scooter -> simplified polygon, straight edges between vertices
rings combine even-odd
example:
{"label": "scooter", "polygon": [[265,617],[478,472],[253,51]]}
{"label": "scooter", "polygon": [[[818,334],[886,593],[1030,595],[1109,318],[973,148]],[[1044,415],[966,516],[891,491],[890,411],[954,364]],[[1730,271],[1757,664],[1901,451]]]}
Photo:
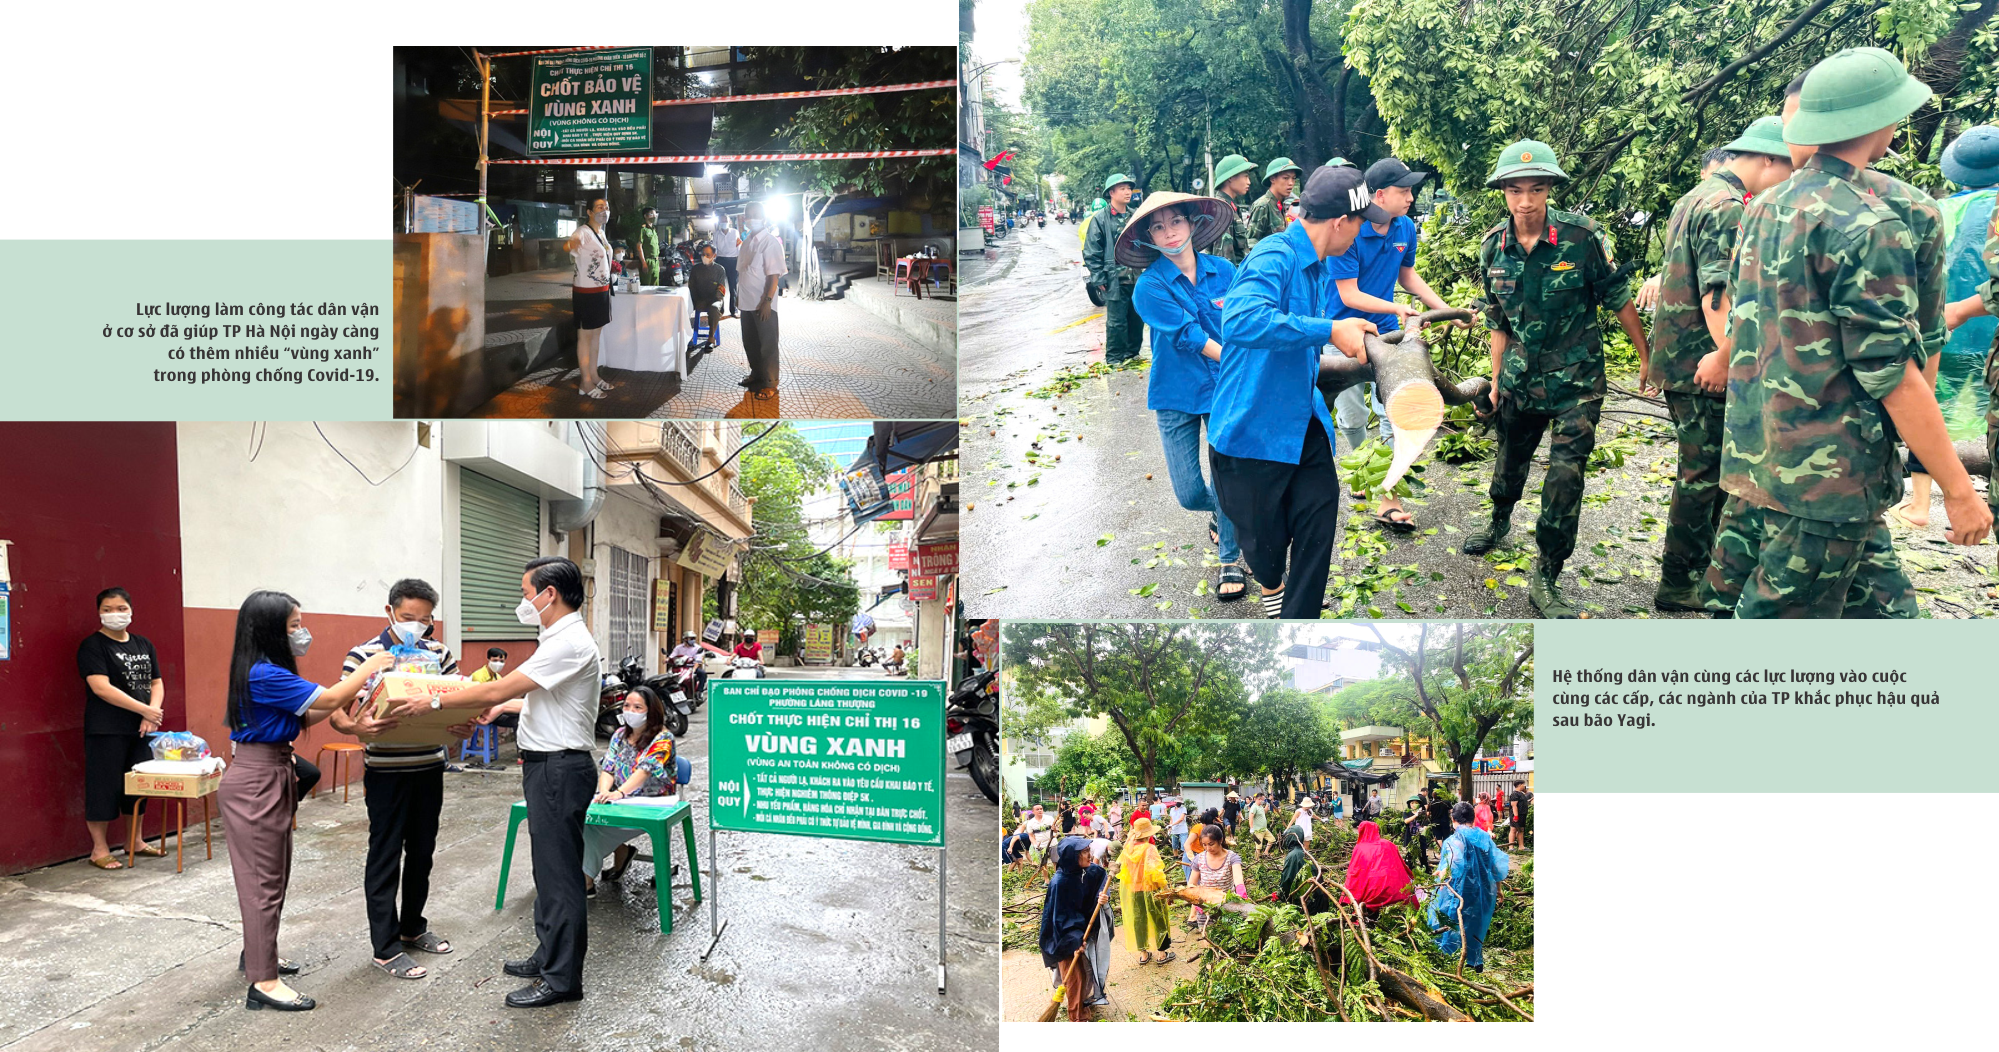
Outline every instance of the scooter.
{"label": "scooter", "polygon": [[1046,224],[1046,216],[1037,216],[1037,228],[1045,228]]}
{"label": "scooter", "polygon": [[864,647],[857,651],[855,661],[855,667],[865,668],[874,665],[876,658],[875,652],[871,649]]}
{"label": "scooter", "polygon": [[[654,679],[663,683],[671,690],[678,691],[684,695],[691,709],[698,709],[705,700],[706,677],[702,670],[701,662],[697,659],[683,658],[670,661],[667,671]],[[647,685],[653,685],[654,680],[649,680]]]}
{"label": "scooter", "polygon": [[620,714],[628,696],[636,692],[647,698],[649,703],[658,702],[663,710],[666,728],[676,737],[684,736],[687,730],[689,709],[684,708],[685,700],[675,703],[664,702],[653,680],[648,680],[643,666],[634,655],[628,653],[621,662],[615,674],[603,676],[600,681],[600,708],[596,722],[596,734],[608,740],[621,723]]}
{"label": "scooter", "polygon": [[734,679],[742,679],[765,678],[766,673],[762,662],[754,658],[737,656],[730,663],[730,670],[725,674],[725,678]]}
{"label": "scooter", "polygon": [[954,756],[958,767],[967,768],[976,786],[995,804],[999,798],[998,711],[997,669],[989,669],[962,680],[947,699],[945,749]]}

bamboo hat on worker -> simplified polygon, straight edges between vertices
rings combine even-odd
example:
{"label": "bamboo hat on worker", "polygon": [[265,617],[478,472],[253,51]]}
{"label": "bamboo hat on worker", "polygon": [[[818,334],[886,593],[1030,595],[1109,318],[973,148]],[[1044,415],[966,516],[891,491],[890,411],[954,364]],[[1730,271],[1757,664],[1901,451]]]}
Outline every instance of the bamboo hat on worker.
{"label": "bamboo hat on worker", "polygon": [[1145,268],[1160,256],[1160,247],[1150,242],[1149,221],[1151,216],[1163,210],[1176,210],[1187,217],[1190,229],[1189,248],[1196,252],[1206,249],[1228,232],[1235,217],[1233,205],[1221,199],[1175,192],[1159,192],[1148,195],[1137,208],[1118,236],[1115,247],[1115,256],[1118,263],[1133,268]]}
{"label": "bamboo hat on worker", "polygon": [[1521,140],[1508,145],[1501,150],[1492,173],[1486,182],[1488,189],[1502,189],[1505,182],[1512,179],[1526,178],[1545,179],[1556,184],[1566,183],[1571,178],[1558,164],[1554,149],[1547,144],[1536,140]]}
{"label": "bamboo hat on worker", "polygon": [[1790,163],[1791,157],[1784,141],[1784,122],[1780,116],[1772,115],[1757,118],[1734,140],[1719,148],[1730,153],[1752,153],[1766,155]]}
{"label": "bamboo hat on worker", "polygon": [[1927,102],[1934,94],[1928,85],[1910,75],[1901,61],[1888,51],[1876,47],[1846,48],[1817,64],[1807,73],[1799,97],[1798,110],[1783,128],[1784,141],[1801,146],[1818,146],[1846,142],[1897,124]]}

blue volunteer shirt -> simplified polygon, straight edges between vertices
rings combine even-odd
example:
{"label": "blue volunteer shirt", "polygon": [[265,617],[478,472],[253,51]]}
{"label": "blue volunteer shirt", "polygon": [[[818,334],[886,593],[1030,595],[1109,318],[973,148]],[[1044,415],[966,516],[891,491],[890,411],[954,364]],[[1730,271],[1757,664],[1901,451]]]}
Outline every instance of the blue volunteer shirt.
{"label": "blue volunteer shirt", "polygon": [[1310,420],[1315,416],[1328,436],[1335,427],[1316,385],[1321,349],[1329,342],[1332,326],[1330,311],[1336,303],[1326,265],[1310,242],[1303,222],[1294,222],[1282,232],[1260,241],[1245,260],[1227,294],[1223,311],[1223,348],[1209,428],[1211,446],[1227,455],[1299,464]]}
{"label": "blue volunteer shirt", "polygon": [[1234,264],[1221,257],[1197,252],[1195,282],[1190,282],[1164,253],[1145,270],[1133,288],[1133,306],[1140,317],[1151,327],[1153,356],[1148,385],[1147,408],[1155,411],[1164,409],[1193,414],[1210,414],[1220,364],[1200,353],[1208,341],[1222,342],[1222,300],[1237,272]]}
{"label": "blue volunteer shirt", "polygon": [[[1353,246],[1343,255],[1328,258],[1329,280],[1334,283],[1333,296],[1338,301],[1337,282],[1356,278],[1358,290],[1364,294],[1392,301],[1401,268],[1416,266],[1418,229],[1408,216],[1393,218],[1385,232],[1377,232],[1374,223],[1364,222]],[[1333,318],[1358,317],[1372,321],[1382,333],[1400,328],[1398,315],[1366,312],[1340,303]]]}
{"label": "blue volunteer shirt", "polygon": [[232,731],[231,740],[236,742],[281,744],[293,741],[300,733],[302,716],[325,690],[297,674],[267,661],[259,661],[249,670],[248,697],[238,708],[242,726]]}

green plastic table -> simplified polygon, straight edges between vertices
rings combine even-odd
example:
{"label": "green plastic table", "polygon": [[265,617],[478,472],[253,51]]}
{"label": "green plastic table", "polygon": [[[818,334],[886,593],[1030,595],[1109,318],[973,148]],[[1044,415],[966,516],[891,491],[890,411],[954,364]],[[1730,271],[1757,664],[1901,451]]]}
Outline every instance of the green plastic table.
{"label": "green plastic table", "polygon": [[[670,935],[673,926],[671,892],[671,825],[678,820],[683,832],[695,904],[703,901],[693,819],[690,803],[683,801],[671,807],[616,803],[592,804],[586,814],[586,824],[602,826],[640,829],[650,837],[661,932]],[[525,800],[512,804],[495,901],[495,911],[502,909],[519,825],[527,820]]]}

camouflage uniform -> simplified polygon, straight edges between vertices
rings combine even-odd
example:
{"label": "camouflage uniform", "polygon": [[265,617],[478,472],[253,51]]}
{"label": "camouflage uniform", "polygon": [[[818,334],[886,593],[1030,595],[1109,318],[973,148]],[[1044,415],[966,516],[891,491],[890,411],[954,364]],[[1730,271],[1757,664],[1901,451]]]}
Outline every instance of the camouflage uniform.
{"label": "camouflage uniform", "polygon": [[1679,458],[1665,535],[1658,600],[1665,605],[1696,607],[1697,587],[1709,563],[1724,495],[1719,487],[1725,397],[1703,391],[1694,380],[1699,361],[1715,349],[1701,302],[1725,289],[1747,190],[1736,176],[1723,169],[1706,178],[1675,204],[1665,238],[1658,307],[1650,339],[1650,380],[1663,390],[1675,426]]}
{"label": "camouflage uniform", "polygon": [[1535,542],[1551,579],[1575,547],[1586,462],[1593,449],[1606,381],[1596,308],[1619,310],[1631,301],[1630,290],[1595,222],[1584,216],[1549,208],[1547,230],[1530,254],[1523,254],[1508,218],[1486,232],[1480,251],[1488,328],[1509,336],[1502,356],[1498,390],[1499,456],[1489,491],[1495,522],[1508,516],[1523,493],[1531,460],[1545,430],[1550,432],[1549,460]]}
{"label": "camouflage uniform", "polygon": [[1901,493],[1893,424],[1880,400],[1894,390],[1921,351],[1914,243],[1907,223],[1863,185],[1858,168],[1820,152],[1788,179],[1747,205],[1731,274],[1731,352],[1721,487],[1729,493],[1702,593],[1708,608],[1747,617],[1915,616],[1914,589],[1899,566],[1882,513]]}
{"label": "camouflage uniform", "polygon": [[1117,264],[1115,254],[1116,241],[1133,212],[1130,205],[1121,213],[1107,205],[1091,216],[1083,256],[1090,282],[1103,287],[1106,325],[1105,361],[1113,365],[1139,356],[1145,327],[1135,311],[1132,295],[1138,272]]}
{"label": "camouflage uniform", "polygon": [[1261,239],[1284,231],[1288,225],[1285,201],[1276,197],[1273,191],[1267,191],[1251,205],[1246,226],[1246,231],[1251,249]]}
{"label": "camouflage uniform", "polygon": [[1244,217],[1244,210],[1239,200],[1223,191],[1217,190],[1213,196],[1230,204],[1234,214],[1230,229],[1206,251],[1227,259],[1232,263],[1240,265],[1253,245]]}

